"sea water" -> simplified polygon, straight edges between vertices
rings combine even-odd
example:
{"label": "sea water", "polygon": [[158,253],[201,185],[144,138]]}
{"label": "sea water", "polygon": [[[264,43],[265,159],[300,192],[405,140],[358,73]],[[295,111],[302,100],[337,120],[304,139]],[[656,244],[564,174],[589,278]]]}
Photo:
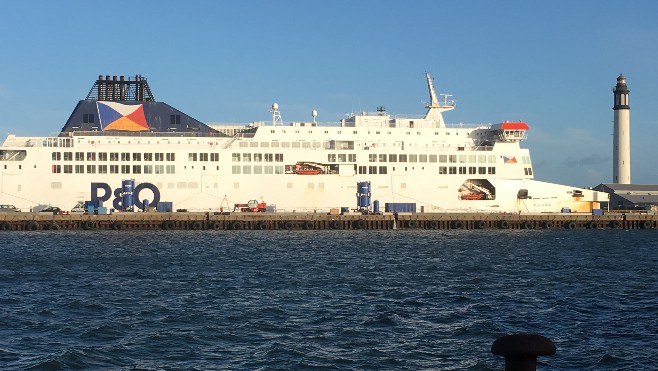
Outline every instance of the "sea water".
{"label": "sea water", "polygon": [[57,369],[196,370],[219,369],[305,370],[314,369],[358,370],[409,369],[481,370],[504,369],[504,359],[490,354],[491,343],[503,334],[538,333],[553,340],[558,352],[553,356],[539,358],[539,369],[637,370],[654,368],[658,353],[658,230],[592,230],[326,231],[123,231],[72,231],[8,232],[0,234],[0,369]]}

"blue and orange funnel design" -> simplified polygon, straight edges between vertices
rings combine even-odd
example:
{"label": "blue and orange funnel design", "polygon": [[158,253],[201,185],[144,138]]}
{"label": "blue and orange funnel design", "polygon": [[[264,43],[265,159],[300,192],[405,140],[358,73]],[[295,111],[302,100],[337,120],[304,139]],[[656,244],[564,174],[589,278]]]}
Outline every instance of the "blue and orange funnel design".
{"label": "blue and orange funnel design", "polygon": [[127,131],[145,131],[150,130],[144,112],[143,104],[131,105],[105,101],[103,102],[97,102],[97,106],[100,120],[101,128],[104,131],[112,130]]}

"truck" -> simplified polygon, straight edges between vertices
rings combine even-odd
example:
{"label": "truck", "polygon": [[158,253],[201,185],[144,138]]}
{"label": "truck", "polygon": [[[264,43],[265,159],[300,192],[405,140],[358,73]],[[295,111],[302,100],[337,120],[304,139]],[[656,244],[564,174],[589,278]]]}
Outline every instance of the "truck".
{"label": "truck", "polygon": [[243,212],[266,212],[266,205],[265,201],[259,202],[256,200],[250,200],[246,203],[238,203],[234,204],[234,208],[233,210],[234,212],[238,211]]}

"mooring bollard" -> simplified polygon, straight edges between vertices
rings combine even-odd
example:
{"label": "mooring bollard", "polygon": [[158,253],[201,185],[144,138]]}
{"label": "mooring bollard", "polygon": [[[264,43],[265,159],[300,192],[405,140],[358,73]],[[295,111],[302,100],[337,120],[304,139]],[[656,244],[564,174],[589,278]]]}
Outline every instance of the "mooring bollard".
{"label": "mooring bollard", "polygon": [[501,337],[494,341],[491,348],[492,355],[501,355],[505,357],[505,371],[536,371],[537,357],[542,356],[552,355],[556,353],[556,348],[551,340],[543,336],[536,334],[515,334]]}

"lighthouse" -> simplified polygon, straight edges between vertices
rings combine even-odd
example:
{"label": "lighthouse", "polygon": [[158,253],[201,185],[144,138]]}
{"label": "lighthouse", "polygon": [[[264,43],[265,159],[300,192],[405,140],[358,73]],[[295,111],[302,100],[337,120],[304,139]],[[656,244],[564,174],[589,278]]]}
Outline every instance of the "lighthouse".
{"label": "lighthouse", "polygon": [[614,107],[613,105],[614,119],[613,148],[613,183],[624,184],[631,184],[630,159],[630,122],[629,91],[626,84],[626,79],[623,75],[619,75],[616,86],[613,90],[614,98]]}

